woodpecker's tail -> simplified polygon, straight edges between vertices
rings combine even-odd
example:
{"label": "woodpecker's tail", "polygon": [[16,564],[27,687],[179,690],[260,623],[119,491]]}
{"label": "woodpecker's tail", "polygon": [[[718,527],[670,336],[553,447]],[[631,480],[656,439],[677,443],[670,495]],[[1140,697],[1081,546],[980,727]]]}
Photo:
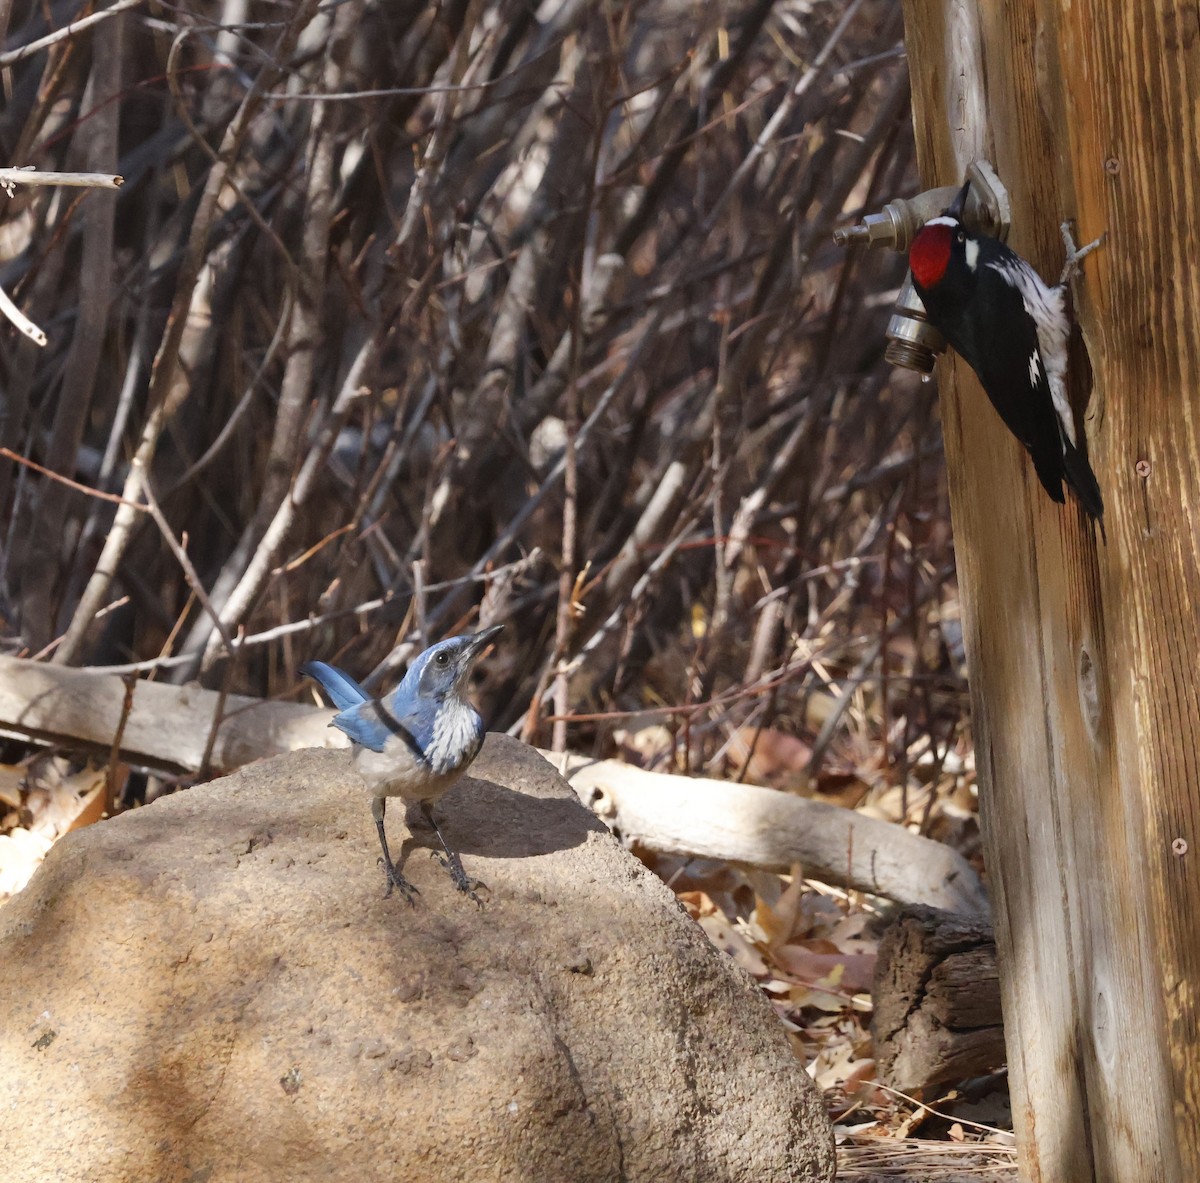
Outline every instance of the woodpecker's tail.
{"label": "woodpecker's tail", "polygon": [[1065,474],[1062,452],[1056,447],[1057,440],[1049,446],[1041,446],[1029,449],[1039,481],[1051,499],[1060,504],[1064,503],[1065,497],[1062,488],[1062,481]]}
{"label": "woodpecker's tail", "polygon": [[1086,456],[1068,441],[1064,439],[1063,466],[1067,482],[1075,494],[1085,511],[1100,524],[1102,535],[1104,508],[1102,494],[1096,477]]}

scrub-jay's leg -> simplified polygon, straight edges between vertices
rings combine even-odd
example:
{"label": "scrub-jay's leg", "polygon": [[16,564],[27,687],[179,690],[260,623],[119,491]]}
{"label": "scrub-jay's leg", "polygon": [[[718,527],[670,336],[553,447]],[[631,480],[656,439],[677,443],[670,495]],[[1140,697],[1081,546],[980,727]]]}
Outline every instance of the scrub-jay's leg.
{"label": "scrub-jay's leg", "polygon": [[418,889],[407,881],[395,866],[389,853],[384,824],[386,805],[386,797],[373,797],[371,808],[376,824],[379,837],[388,885],[384,898],[390,897],[394,887],[399,888],[409,906],[414,906],[413,896],[419,893]]}
{"label": "scrub-jay's leg", "polygon": [[464,870],[459,856],[449,848],[434,818],[432,803],[428,801],[421,801],[421,809],[426,819],[433,828],[446,854],[445,859],[435,855],[450,874],[458,890],[466,894],[481,908],[483,903],[473,890]]}

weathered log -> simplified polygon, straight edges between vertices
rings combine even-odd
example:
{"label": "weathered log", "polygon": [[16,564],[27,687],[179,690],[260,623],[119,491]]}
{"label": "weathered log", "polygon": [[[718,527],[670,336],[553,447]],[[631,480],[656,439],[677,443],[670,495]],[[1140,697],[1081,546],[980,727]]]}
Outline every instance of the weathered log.
{"label": "weathered log", "polygon": [[902,910],[887,930],[879,947],[873,990],[875,1056],[884,1082],[906,1093],[928,1094],[935,1087],[991,1072],[1006,1063],[995,943],[991,924],[985,919],[916,906]]}
{"label": "weathered log", "polygon": [[[977,874],[956,851],[889,823],[843,808],[753,786],[651,773],[621,763],[568,755],[565,772],[581,799],[627,841],[658,851],[714,858],[785,872],[798,862],[808,876],[907,903],[929,904],[952,911],[986,913],[987,900]],[[254,760],[305,747],[343,747],[346,736],[327,725],[333,712],[304,705],[228,695],[223,704],[215,691],[136,680],[126,715],[126,682],[114,674],[0,657],[0,733],[109,755],[116,736],[122,760],[185,774],[200,770],[212,730],[218,729],[208,765],[213,772],[230,771]],[[562,758],[543,752],[558,767]]]}
{"label": "weathered log", "polygon": [[230,694],[222,705],[218,693],[193,687],[180,687],[139,679],[133,683],[132,705],[125,717],[126,684],[119,675],[49,664],[0,656],[0,732],[40,743],[82,748],[107,756],[118,733],[121,759],[178,773],[199,771],[213,726],[219,727],[208,764],[213,772],[228,772],[254,760],[305,747],[339,747],[346,743],[342,734],[326,726],[332,712],[319,712],[305,704],[270,702]]}
{"label": "weathered log", "polygon": [[660,852],[699,856],[785,872],[798,862],[808,877],[908,903],[928,904],[955,912],[987,914],[985,890],[971,865],[951,847],[913,834],[902,827],[845,808],[762,787],[650,772],[620,762],[542,753],[559,767],[580,796],[624,841]]}

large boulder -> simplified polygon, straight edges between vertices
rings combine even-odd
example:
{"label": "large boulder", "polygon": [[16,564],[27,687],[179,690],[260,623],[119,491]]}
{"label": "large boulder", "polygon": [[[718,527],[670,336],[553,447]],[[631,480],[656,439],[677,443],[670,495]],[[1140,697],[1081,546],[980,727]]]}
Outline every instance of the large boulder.
{"label": "large boulder", "polygon": [[514,740],[490,735],[473,772],[438,805],[444,833],[485,888],[483,909],[456,891],[417,824],[407,839],[402,810],[394,807],[388,830],[421,894],[413,907],[385,892],[368,804],[344,752],[306,751],[272,760],[63,838],[24,892],[0,911],[0,1161],[6,1181],[168,1181],[439,1180],[580,1183],[592,1180],[813,1181],[833,1178],[833,1137],[820,1099],[766,1002],[747,977],[711,946],[662,884],[624,852],[541,757]]}

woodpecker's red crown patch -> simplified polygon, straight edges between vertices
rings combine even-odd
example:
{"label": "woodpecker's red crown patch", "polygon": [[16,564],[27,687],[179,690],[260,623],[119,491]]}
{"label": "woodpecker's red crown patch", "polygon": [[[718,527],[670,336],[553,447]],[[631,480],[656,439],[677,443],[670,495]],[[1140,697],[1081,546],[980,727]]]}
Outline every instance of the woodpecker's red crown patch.
{"label": "woodpecker's red crown patch", "polygon": [[931,288],[942,279],[950,260],[953,236],[953,229],[947,224],[929,223],[919,232],[911,246],[909,259],[911,271],[917,283],[926,288]]}

